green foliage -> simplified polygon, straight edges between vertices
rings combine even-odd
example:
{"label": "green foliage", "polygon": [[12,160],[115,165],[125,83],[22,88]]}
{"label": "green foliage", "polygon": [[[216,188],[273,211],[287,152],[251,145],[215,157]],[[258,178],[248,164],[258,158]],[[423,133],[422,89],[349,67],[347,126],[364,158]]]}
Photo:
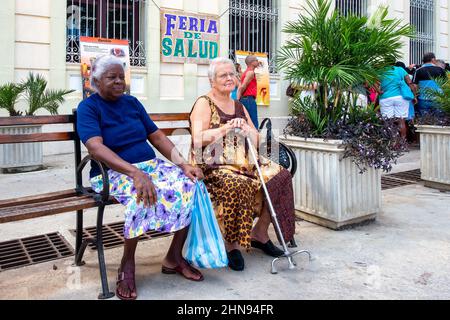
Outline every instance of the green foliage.
{"label": "green foliage", "polygon": [[420,91],[421,94],[425,95],[428,99],[433,101],[439,109],[443,111],[447,116],[450,116],[450,79],[448,78],[444,79],[440,78],[434,79],[438,85],[438,88],[426,88]]}
{"label": "green foliage", "polygon": [[43,76],[39,75],[34,75],[33,73],[29,73],[28,78],[21,84],[24,88],[24,96],[28,103],[28,108],[26,112],[27,115],[34,115],[36,111],[42,108],[50,112],[50,114],[54,115],[58,113],[58,108],[65,100],[64,96],[74,91],[75,90],[57,90],[47,89],[47,82]]}
{"label": "green foliage", "polygon": [[319,87],[316,94],[316,99],[324,112],[331,104],[336,108],[346,106],[341,103],[345,92],[350,92],[359,85],[366,84],[373,84],[378,78],[383,69],[392,64],[397,58],[401,57],[402,37],[407,36],[412,36],[412,30],[410,26],[401,24],[401,20],[387,18],[388,11],[386,7],[381,7],[370,17],[359,17],[355,15],[342,16],[336,11],[331,11],[331,0],[307,0],[306,14],[299,15],[298,20],[286,24],[283,31],[288,34],[289,39],[279,52],[277,61],[280,68],[291,82],[308,84],[317,83]]}
{"label": "green foliage", "polygon": [[388,171],[392,168],[391,164],[406,150],[406,141],[400,137],[395,119],[382,118],[373,106],[364,107],[358,106],[357,99],[360,92],[365,91],[364,87],[373,85],[388,66],[392,65],[402,55],[403,37],[412,37],[412,28],[408,25],[403,25],[401,20],[387,18],[388,10],[382,6],[370,17],[360,17],[355,15],[343,16],[332,10],[330,0],[307,0],[306,14],[302,13],[297,20],[286,24],[283,30],[288,36],[288,41],[279,51],[277,62],[287,79],[297,88],[310,88],[316,86],[313,98],[301,98],[299,93],[291,100],[292,118],[285,129],[285,133],[299,136],[343,140],[345,147],[344,157],[351,157],[362,173],[367,166]]}
{"label": "green foliage", "polygon": [[388,172],[392,169],[392,165],[408,148],[406,140],[400,136],[396,119],[381,117],[372,104],[366,108],[356,107],[350,108],[347,119],[338,121],[330,131],[344,141],[345,147],[344,157],[351,157],[353,161],[360,170],[361,173],[365,171],[368,166]]}
{"label": "green foliage", "polygon": [[321,136],[325,135],[329,121],[330,121],[331,114],[328,114],[317,107],[317,102],[310,97],[307,97],[303,99],[294,99],[291,104],[291,108],[293,116],[301,117],[303,116],[307,124],[308,122],[308,131],[311,136]]}
{"label": "green foliage", "polygon": [[342,140],[345,147],[343,158],[350,157],[362,173],[370,167],[388,172],[392,169],[392,163],[407,150],[407,145],[406,140],[401,137],[399,133],[399,129],[395,119],[382,117],[373,105],[364,108],[353,104],[348,110],[345,117],[340,117],[334,121],[330,120],[329,114],[320,114],[320,108],[314,106],[315,102],[309,99],[305,99],[304,102],[292,104],[294,117],[289,121],[284,134],[306,137],[333,139],[338,139]]}
{"label": "green foliage", "polygon": [[15,106],[20,95],[24,90],[23,86],[12,83],[8,83],[0,86],[0,109],[6,109],[10,116],[17,116],[21,115],[21,112],[15,110]]}
{"label": "green foliage", "polygon": [[22,94],[28,105],[25,114],[30,116],[35,114],[38,109],[45,109],[53,115],[58,114],[58,108],[65,100],[64,96],[74,91],[75,90],[57,90],[47,89],[47,82],[43,76],[29,73],[28,78],[20,84],[10,83],[0,86],[0,109],[6,109],[10,116],[18,116],[23,115],[21,111],[16,110],[16,103]]}

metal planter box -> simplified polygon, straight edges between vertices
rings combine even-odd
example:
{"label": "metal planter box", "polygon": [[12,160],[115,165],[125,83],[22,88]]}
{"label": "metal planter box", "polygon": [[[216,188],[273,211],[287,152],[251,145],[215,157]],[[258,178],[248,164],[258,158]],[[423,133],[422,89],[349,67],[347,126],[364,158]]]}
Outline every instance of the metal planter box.
{"label": "metal planter box", "polygon": [[421,177],[424,181],[425,186],[434,188],[445,191],[450,191],[450,127],[422,125],[417,127],[420,134],[421,168]]}
{"label": "metal planter box", "polygon": [[377,214],[381,209],[381,172],[372,168],[362,174],[353,162],[348,158],[341,160],[344,150],[341,140],[306,139],[294,136],[281,136],[280,140],[291,147],[295,153],[298,161],[298,170],[294,178],[295,209],[298,216],[308,221],[334,229],[375,219]]}
{"label": "metal planter box", "polygon": [[[0,167],[3,172],[11,173],[20,172],[25,172],[43,169],[43,160],[42,143],[19,143],[17,144],[0,144]],[[0,133],[13,135],[18,134],[23,134],[42,133],[42,125],[28,125],[26,126],[18,126],[4,127],[0,128]]]}

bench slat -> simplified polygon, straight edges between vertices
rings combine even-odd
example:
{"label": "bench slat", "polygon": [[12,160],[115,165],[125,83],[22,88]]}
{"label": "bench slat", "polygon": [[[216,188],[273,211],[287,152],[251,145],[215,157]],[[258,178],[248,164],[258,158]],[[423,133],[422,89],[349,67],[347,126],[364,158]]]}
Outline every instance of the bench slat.
{"label": "bench slat", "polygon": [[50,215],[79,210],[84,209],[92,208],[97,206],[96,202],[90,197],[75,197],[70,200],[66,199],[60,199],[57,201],[44,202],[37,204],[31,204],[23,206],[17,206],[0,209],[0,223],[4,223],[8,222],[28,219]]}
{"label": "bench slat", "polygon": [[[4,117],[0,117],[0,126],[32,125],[62,124],[73,123],[73,115],[55,115],[53,116],[22,116]],[[185,121],[189,120],[189,113],[149,113],[149,115],[153,121]]]}
{"label": "bench slat", "polygon": [[0,126],[5,126],[26,125],[35,125],[56,124],[73,123],[73,115],[55,115],[53,116],[22,116],[4,117],[0,117]]}
{"label": "bench slat", "polygon": [[78,195],[73,195],[73,196],[62,198],[45,201],[38,202],[32,203],[32,202],[25,204],[18,205],[14,204],[10,206],[1,208],[0,212],[6,211],[23,210],[37,206],[44,206],[58,204],[62,203],[66,201],[73,201],[78,199],[81,200],[89,198],[93,198],[92,197],[88,195],[76,196]]}
{"label": "bench slat", "polygon": [[7,134],[0,134],[0,144],[15,143],[41,142],[62,141],[70,141],[75,139],[75,132],[56,132],[54,133],[46,133],[24,134],[13,135]]}
{"label": "bench slat", "polygon": [[184,121],[189,120],[189,113],[150,113],[149,115],[153,121]]}
{"label": "bench slat", "polygon": [[36,204],[40,202],[50,201],[58,199],[66,198],[76,196],[76,192],[75,189],[65,190],[61,191],[42,194],[24,197],[8,199],[4,200],[0,200],[0,208],[15,206],[19,206],[31,203],[35,203]]}
{"label": "bench slat", "polygon": [[[55,133],[47,133],[25,134],[14,135],[6,134],[0,134],[0,144],[17,143],[45,142],[66,141],[73,141],[75,138],[75,132],[57,132]],[[169,136],[174,134],[174,131],[182,129],[187,131],[181,131],[180,133],[184,134],[188,134],[189,128],[187,127],[180,127],[178,128],[161,128],[160,130],[165,134]]]}
{"label": "bench slat", "polygon": [[[189,134],[189,129],[188,127],[184,127],[182,128],[160,128],[160,129],[166,136],[179,135],[185,135]],[[178,134],[174,134],[175,131],[180,131],[176,133]]]}

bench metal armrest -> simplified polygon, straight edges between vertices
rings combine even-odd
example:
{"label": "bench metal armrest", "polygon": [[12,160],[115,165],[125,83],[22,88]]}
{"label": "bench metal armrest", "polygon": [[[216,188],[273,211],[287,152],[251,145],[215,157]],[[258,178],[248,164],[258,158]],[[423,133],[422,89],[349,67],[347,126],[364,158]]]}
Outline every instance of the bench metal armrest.
{"label": "bench metal armrest", "polygon": [[292,177],[294,176],[297,170],[297,159],[295,154],[291,148],[285,144],[279,141],[278,141],[280,148],[280,149],[284,149],[284,150],[288,155],[290,159],[291,163],[291,168],[290,170]]}
{"label": "bench metal armrest", "polygon": [[[279,145],[279,156],[280,158],[284,152],[289,159],[290,163],[290,172],[293,177],[297,170],[297,159],[294,153],[290,147],[283,143],[277,140],[274,141]],[[268,147],[268,152],[269,158],[274,159],[271,155],[271,149],[273,137],[272,136],[272,124],[270,118],[265,118],[261,123],[258,131],[261,131],[265,126],[267,129],[265,143]],[[278,163],[287,169],[286,165],[284,165],[278,161]]]}
{"label": "bench metal armrest", "polygon": [[[81,162],[77,168],[77,173],[81,174],[84,168],[90,161],[94,161],[98,166],[100,168],[101,176],[102,176],[103,188],[102,192],[100,193],[102,202],[107,202],[109,199],[109,177],[105,169],[105,165],[101,162],[95,159],[90,155],[87,155],[87,156],[83,158]],[[81,185],[77,185],[77,191],[81,192],[83,194],[87,194],[91,195],[93,194],[87,190],[89,189],[85,188],[81,183]]]}

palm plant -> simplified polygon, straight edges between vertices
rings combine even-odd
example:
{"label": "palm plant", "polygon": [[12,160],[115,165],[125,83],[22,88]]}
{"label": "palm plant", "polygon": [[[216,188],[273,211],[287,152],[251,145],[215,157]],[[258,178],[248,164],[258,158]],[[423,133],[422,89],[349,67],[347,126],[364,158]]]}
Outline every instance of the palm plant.
{"label": "palm plant", "polygon": [[433,102],[434,107],[430,111],[422,115],[416,119],[416,124],[425,125],[450,126],[450,78],[437,78],[433,80],[437,83],[437,87],[431,87],[423,88],[419,90],[419,94],[424,98]]}
{"label": "palm plant", "polygon": [[429,87],[424,89],[421,93],[434,103],[437,107],[439,109],[443,112],[450,117],[450,78],[444,79],[438,78],[434,80],[438,83],[436,88]]}
{"label": "palm plant", "polygon": [[340,112],[336,109],[348,109],[350,95],[345,92],[351,92],[358,86],[366,84],[371,85],[379,78],[380,72],[401,56],[402,37],[412,35],[412,30],[410,26],[401,24],[401,20],[387,18],[388,11],[386,7],[381,7],[370,17],[360,17],[355,15],[343,16],[337,11],[331,11],[331,0],[307,0],[306,14],[300,15],[297,21],[288,22],[282,31],[288,34],[289,39],[279,52],[277,62],[287,79],[295,83],[318,84],[316,100],[323,113],[330,113]]}
{"label": "palm plant", "polygon": [[58,114],[58,108],[65,100],[64,96],[74,91],[75,90],[59,90],[47,89],[47,82],[43,76],[38,74],[29,73],[28,78],[21,84],[24,88],[24,96],[28,103],[28,108],[26,111],[26,115],[34,115],[36,111],[40,109],[44,109],[48,111],[53,115]]}
{"label": "palm plant", "polygon": [[412,28],[408,25],[402,25],[401,19],[387,19],[388,9],[382,6],[370,17],[351,15],[343,16],[337,11],[331,10],[331,0],[306,0],[307,4],[306,13],[299,16],[297,20],[286,24],[282,32],[288,33],[289,39],[279,52],[277,61],[280,68],[291,83],[306,87],[317,86],[313,99],[302,99],[300,93],[295,96],[291,103],[293,117],[285,128],[285,133],[298,136],[342,140],[346,150],[343,157],[352,157],[353,161],[363,173],[367,166],[388,171],[392,168],[391,164],[406,150],[406,141],[400,137],[396,123],[380,116],[372,105],[362,109],[357,100],[361,87],[374,85],[382,73],[402,55],[402,37],[412,36]]}
{"label": "palm plant", "polygon": [[6,109],[10,116],[17,116],[21,115],[21,112],[15,110],[15,106],[21,93],[22,93],[24,89],[23,86],[12,83],[8,83],[0,86],[0,109]]}

